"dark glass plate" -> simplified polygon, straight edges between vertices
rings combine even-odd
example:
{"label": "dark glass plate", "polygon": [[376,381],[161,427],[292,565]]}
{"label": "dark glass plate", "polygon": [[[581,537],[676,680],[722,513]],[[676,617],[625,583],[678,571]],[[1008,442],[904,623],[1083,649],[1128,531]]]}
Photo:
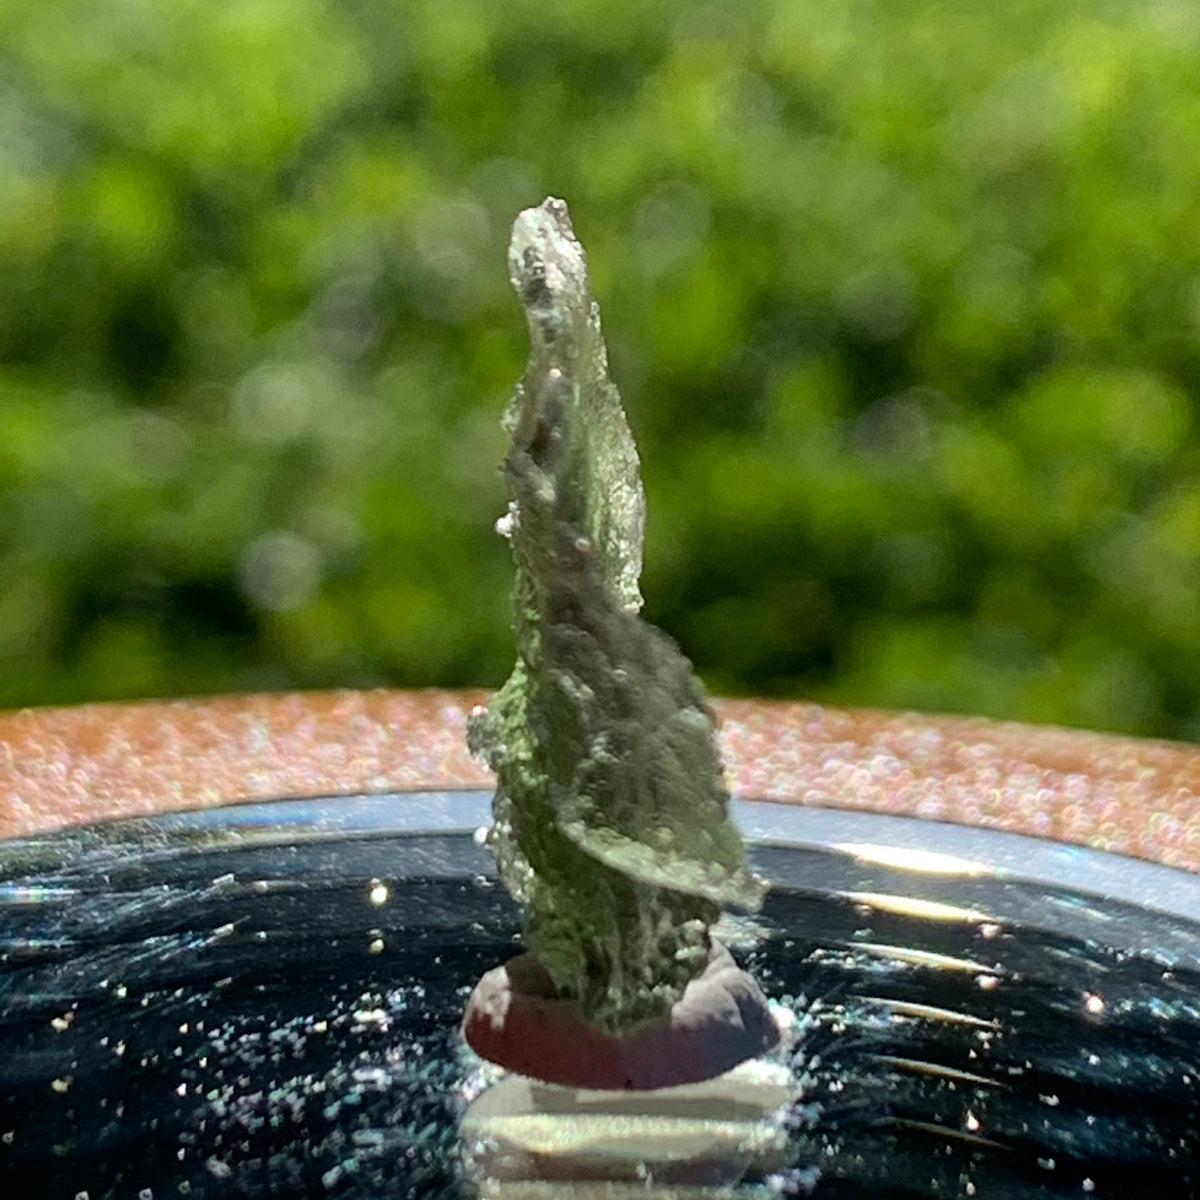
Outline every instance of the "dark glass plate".
{"label": "dark glass plate", "polygon": [[[514,953],[520,918],[477,835],[489,816],[489,796],[474,792],[291,800],[104,825],[0,844],[0,1195],[19,1197],[468,1197],[478,1192],[464,1170],[456,1130],[463,1108],[492,1075],[462,1044],[457,1021],[477,976]],[[788,1131],[790,1167],[744,1178],[737,1194],[918,1197],[1198,1196],[1200,1181],[1200,879],[1164,867],[1011,835],[869,815],[740,802],[734,808],[771,889],[762,913],[730,921],[729,943],[796,1023],[791,1102],[779,1117]]]}

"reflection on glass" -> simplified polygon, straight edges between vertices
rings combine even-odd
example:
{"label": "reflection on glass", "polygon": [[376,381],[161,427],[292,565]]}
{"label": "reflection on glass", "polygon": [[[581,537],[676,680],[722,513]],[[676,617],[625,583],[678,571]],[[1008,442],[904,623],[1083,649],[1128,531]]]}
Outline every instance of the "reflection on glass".
{"label": "reflection on glass", "polygon": [[[1090,883],[1062,884],[1087,853],[963,829],[917,826],[932,855],[916,869],[878,846],[902,844],[909,823],[825,813],[814,822],[774,805],[738,805],[754,868],[772,882],[760,915],[727,921],[728,944],[757,975],[792,1037],[787,1048],[720,1092],[652,1096],[621,1110],[615,1098],[558,1090],[536,1146],[502,1164],[458,1130],[468,1105],[507,1087],[511,1113],[536,1090],[474,1058],[458,1033],[464,999],[478,973],[510,951],[520,920],[475,833],[488,797],[473,794],[285,803],[127,823],[3,844],[0,854],[0,1172],[6,1195],[416,1197],[646,1195],[828,1196],[1189,1196],[1200,1169],[1195,1113],[1200,1105],[1200,927],[1189,914],[1197,881],[1169,870],[1093,854],[1086,862]],[[1024,845],[1024,866],[1003,865]]]}

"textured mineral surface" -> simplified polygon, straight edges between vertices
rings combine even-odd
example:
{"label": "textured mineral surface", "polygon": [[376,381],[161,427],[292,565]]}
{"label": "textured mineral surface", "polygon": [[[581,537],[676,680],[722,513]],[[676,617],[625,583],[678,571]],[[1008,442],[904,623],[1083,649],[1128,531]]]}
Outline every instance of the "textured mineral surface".
{"label": "textured mineral surface", "polygon": [[513,442],[504,467],[512,501],[497,529],[510,540],[516,565],[514,600],[517,661],[510,679],[469,727],[469,742],[497,774],[492,841],[503,879],[527,910],[526,943],[562,996],[576,1003],[589,1026],[616,1037],[665,1017],[710,960],[709,928],[725,903],[755,908],[761,885],[746,869],[741,839],[727,815],[727,797],[714,738],[714,717],[690,664],[670,639],[638,616],[644,506],[637,453],[607,363],[597,305],[589,291],[585,258],[562,201],[550,199],[516,218],[509,253],[510,280],[526,311],[533,347],[504,419]]}

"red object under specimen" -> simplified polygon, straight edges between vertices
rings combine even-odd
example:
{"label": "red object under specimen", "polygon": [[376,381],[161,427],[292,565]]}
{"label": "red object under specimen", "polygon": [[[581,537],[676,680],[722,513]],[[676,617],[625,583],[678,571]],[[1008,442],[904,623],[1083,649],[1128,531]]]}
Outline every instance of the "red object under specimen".
{"label": "red object under specimen", "polygon": [[570,1087],[617,1090],[648,1090],[697,1082],[714,1077],[777,1045],[780,1035],[761,990],[751,976],[739,968],[727,950],[715,941],[707,968],[689,986],[665,1018],[626,1037],[613,1037],[586,1023],[575,1001],[557,998],[553,982],[534,956],[525,954],[485,974],[471,994],[462,1026],[468,1043],[481,1057],[525,1076]]}

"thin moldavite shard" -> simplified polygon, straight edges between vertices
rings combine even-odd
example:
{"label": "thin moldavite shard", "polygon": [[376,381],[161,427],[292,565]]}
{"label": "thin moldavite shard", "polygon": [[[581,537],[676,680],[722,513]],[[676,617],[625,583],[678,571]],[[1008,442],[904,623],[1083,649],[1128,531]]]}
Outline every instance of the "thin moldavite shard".
{"label": "thin moldavite shard", "polygon": [[708,930],[725,902],[757,908],[762,886],[746,869],[741,837],[729,820],[711,710],[689,663],[668,636],[639,618],[644,505],[637,453],[608,369],[597,304],[589,292],[584,251],[574,236],[565,202],[551,198],[517,216],[509,249],[510,278],[528,316],[532,345],[529,363],[504,417],[513,445],[503,465],[512,500],[497,529],[510,540],[517,570],[513,597],[518,662],[488,708],[471,719],[469,744],[498,774],[492,842],[504,882],[526,907],[526,941],[563,995],[577,999],[587,1020],[617,1035],[664,1014],[709,960]]}

